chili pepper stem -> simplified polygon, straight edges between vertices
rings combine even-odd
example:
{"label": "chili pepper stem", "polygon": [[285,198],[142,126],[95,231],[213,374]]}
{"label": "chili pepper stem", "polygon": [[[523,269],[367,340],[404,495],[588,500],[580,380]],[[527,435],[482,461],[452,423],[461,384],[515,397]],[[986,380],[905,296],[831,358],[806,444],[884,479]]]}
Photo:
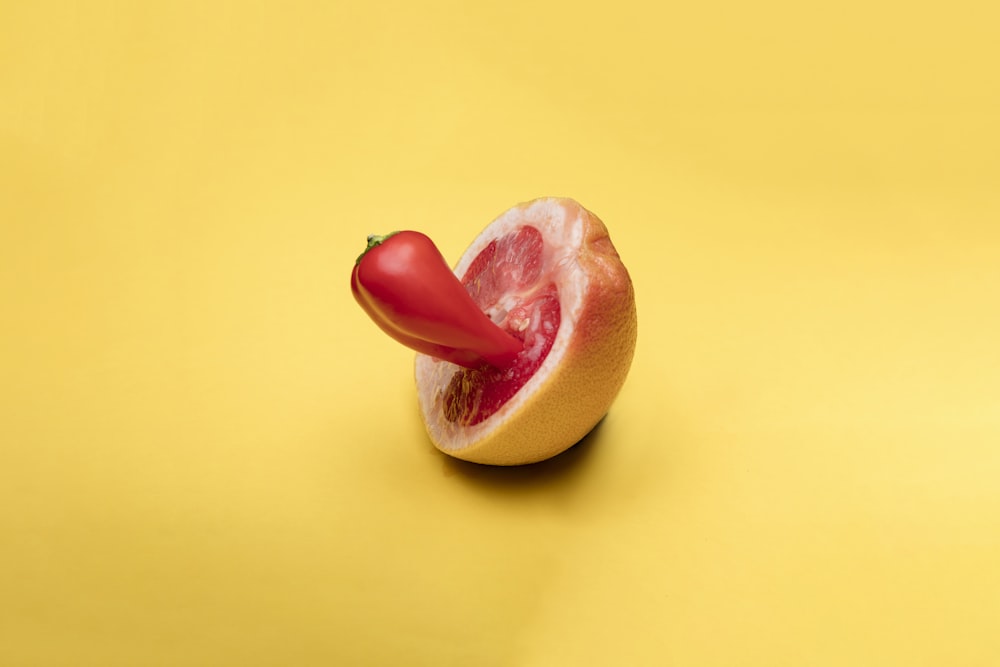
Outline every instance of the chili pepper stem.
{"label": "chili pepper stem", "polygon": [[361,260],[370,250],[384,242],[389,238],[398,233],[398,230],[384,235],[370,234],[367,237],[367,245],[364,251],[356,258],[356,265],[360,264]]}

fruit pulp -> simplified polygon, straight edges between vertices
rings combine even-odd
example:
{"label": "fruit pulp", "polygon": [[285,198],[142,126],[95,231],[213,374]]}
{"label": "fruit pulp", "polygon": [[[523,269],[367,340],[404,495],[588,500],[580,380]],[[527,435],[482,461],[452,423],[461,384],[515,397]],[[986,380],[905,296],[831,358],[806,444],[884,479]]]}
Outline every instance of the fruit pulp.
{"label": "fruit pulp", "polygon": [[541,231],[527,225],[489,243],[471,264],[461,281],[476,303],[498,325],[523,342],[524,348],[510,365],[503,368],[488,366],[478,369],[458,369],[451,379],[444,396],[444,417],[451,422],[468,426],[480,423],[500,409],[537,371],[550,351],[560,325],[560,305],[557,287],[549,278],[551,269],[545,266],[545,249]]}

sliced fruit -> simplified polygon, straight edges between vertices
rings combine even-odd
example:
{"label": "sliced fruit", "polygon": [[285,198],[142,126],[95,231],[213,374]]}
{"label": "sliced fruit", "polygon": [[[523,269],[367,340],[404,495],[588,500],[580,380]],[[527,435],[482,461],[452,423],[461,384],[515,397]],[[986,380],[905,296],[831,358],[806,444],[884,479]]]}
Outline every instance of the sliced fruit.
{"label": "sliced fruit", "polygon": [[571,199],[540,199],[512,208],[494,221],[477,237],[456,265],[455,272],[479,307],[503,329],[522,341],[524,346],[511,365],[466,368],[419,353],[415,368],[420,408],[428,434],[436,447],[454,457],[485,464],[516,465],[540,461],[564,451],[584,436],[604,417],[624,382],[634,353],[637,331],[634,293],[631,281],[602,221]]}

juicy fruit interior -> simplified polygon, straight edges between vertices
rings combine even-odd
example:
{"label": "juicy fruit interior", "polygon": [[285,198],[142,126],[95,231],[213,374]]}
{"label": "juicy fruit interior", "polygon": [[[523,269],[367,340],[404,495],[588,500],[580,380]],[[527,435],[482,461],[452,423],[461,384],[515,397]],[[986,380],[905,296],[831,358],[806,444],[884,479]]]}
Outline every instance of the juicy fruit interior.
{"label": "juicy fruit interior", "polygon": [[501,327],[523,342],[524,348],[511,365],[505,368],[460,369],[453,375],[444,395],[444,416],[448,421],[464,425],[472,425],[482,422],[502,407],[536,372],[550,351],[560,325],[560,307],[556,285],[545,271],[545,249],[542,234],[535,227],[523,226],[517,230],[492,241],[473,261],[461,281],[478,305]]}

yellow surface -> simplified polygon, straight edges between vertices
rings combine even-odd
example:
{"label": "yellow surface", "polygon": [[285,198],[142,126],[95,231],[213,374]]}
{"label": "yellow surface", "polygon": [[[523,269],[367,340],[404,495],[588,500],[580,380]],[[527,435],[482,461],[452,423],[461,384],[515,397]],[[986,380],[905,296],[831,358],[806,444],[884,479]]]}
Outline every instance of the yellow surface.
{"label": "yellow surface", "polygon": [[[0,9],[0,660],[3,666],[262,665],[996,665],[1000,660],[1000,105],[995,3],[570,3],[34,3],[5,1]],[[518,201],[549,194],[575,197],[606,221],[636,283],[641,335],[631,376],[610,415],[592,437],[559,459],[524,469],[490,469],[451,461],[430,448],[417,418],[410,353],[379,334],[350,298],[347,274],[368,233],[413,226],[431,234],[452,261],[492,216]]]}

